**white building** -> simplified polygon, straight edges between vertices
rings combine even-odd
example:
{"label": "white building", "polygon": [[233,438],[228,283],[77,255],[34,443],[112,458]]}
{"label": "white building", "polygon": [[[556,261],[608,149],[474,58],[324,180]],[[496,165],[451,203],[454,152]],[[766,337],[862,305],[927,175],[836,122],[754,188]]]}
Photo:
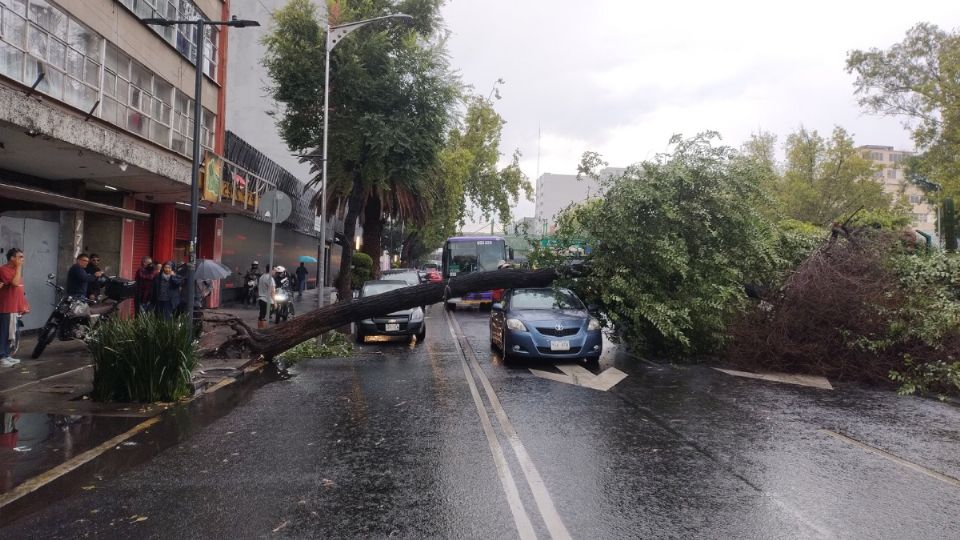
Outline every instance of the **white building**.
{"label": "white building", "polygon": [[[601,186],[596,180],[585,177],[579,180],[575,174],[558,174],[546,173],[537,178],[535,206],[535,221],[538,230],[530,230],[531,234],[551,234],[555,228],[557,216],[564,210],[573,204],[579,204],[591,198],[602,196]],[[601,179],[624,173],[624,168],[607,167],[600,171]]]}
{"label": "white building", "polygon": [[883,183],[884,191],[895,198],[905,197],[911,206],[912,228],[931,234],[936,232],[936,210],[927,200],[922,190],[917,186],[907,181],[905,174],[905,168],[900,165],[902,161],[914,154],[910,151],[896,150],[891,146],[864,145],[858,148],[864,158],[870,160],[883,167],[875,175],[877,181]]}

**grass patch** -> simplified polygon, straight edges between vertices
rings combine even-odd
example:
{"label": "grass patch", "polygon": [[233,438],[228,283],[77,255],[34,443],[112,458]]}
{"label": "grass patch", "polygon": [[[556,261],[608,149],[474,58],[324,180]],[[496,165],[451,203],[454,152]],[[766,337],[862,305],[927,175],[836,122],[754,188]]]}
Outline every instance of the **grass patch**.
{"label": "grass patch", "polygon": [[353,353],[353,346],[348,337],[340,332],[331,331],[324,335],[323,343],[318,345],[316,339],[310,339],[295,346],[280,354],[278,358],[287,366],[295,364],[302,360],[318,358],[350,357]]}
{"label": "grass patch", "polygon": [[198,356],[189,321],[184,316],[169,321],[150,315],[129,319],[114,319],[102,324],[87,342],[94,360],[93,398],[97,401],[141,402],[174,401],[190,396],[192,392],[191,374],[198,364]]}

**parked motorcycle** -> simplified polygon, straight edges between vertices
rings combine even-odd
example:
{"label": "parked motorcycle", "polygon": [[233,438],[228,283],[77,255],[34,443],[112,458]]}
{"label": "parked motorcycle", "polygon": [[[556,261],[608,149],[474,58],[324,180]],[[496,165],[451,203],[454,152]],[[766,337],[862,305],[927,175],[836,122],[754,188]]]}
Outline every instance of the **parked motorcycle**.
{"label": "parked motorcycle", "polygon": [[121,303],[135,294],[135,281],[118,278],[100,278],[105,293],[102,301],[92,303],[86,298],[68,296],[64,288],[54,283],[55,275],[49,273],[47,284],[55,288],[56,296],[55,308],[39,333],[37,342],[31,356],[36,360],[50,343],[57,338],[63,341],[75,339],[86,339],[97,326],[114,317]]}
{"label": "parked motorcycle", "polygon": [[274,296],[274,311],[276,324],[294,317],[293,292],[292,283],[288,277],[283,277],[280,281],[280,286],[278,287]]}

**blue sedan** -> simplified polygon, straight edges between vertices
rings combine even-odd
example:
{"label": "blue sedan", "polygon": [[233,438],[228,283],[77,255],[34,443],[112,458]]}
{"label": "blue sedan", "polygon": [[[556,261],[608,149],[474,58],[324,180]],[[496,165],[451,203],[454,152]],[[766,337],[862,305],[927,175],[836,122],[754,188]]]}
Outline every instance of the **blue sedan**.
{"label": "blue sedan", "polygon": [[502,303],[493,303],[490,324],[490,334],[491,346],[501,351],[506,361],[517,358],[529,358],[554,360],[583,359],[593,363],[597,362],[602,351],[601,327],[599,321],[591,316],[588,310],[574,293],[566,289],[540,288],[511,289],[505,292]]}

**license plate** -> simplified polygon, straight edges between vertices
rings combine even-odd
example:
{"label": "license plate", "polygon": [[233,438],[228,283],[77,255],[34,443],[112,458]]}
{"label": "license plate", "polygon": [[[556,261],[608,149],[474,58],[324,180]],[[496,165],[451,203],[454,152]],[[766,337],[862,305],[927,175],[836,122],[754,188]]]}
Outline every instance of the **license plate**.
{"label": "license plate", "polygon": [[396,323],[392,324],[386,324],[385,327],[385,331],[390,332],[395,332],[400,330],[400,325]]}
{"label": "license plate", "polygon": [[551,351],[570,351],[570,345],[569,341],[563,340],[565,341],[551,341],[550,347]]}

